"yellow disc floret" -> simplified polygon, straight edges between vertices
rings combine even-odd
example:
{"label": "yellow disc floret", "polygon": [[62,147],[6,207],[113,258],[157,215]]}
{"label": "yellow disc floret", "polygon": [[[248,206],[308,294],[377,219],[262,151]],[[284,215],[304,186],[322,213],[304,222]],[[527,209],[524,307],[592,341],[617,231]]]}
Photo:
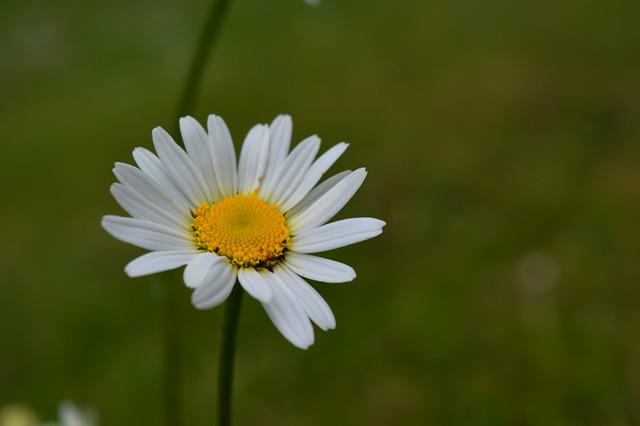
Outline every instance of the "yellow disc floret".
{"label": "yellow disc floret", "polygon": [[250,266],[271,268],[282,256],[284,251],[290,244],[290,235],[285,223],[284,215],[276,209],[275,204],[270,205],[257,196],[257,191],[246,196],[240,194],[235,197],[229,197],[211,205],[204,203],[192,214],[194,218],[192,228],[197,248],[225,256],[238,266],[246,267]]}

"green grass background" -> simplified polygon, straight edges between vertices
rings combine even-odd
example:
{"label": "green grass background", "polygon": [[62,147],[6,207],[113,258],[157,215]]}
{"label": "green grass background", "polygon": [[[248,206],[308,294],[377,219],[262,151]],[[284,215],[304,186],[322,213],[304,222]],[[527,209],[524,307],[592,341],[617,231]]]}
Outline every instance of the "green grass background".
{"label": "green grass background", "polygon": [[[316,333],[316,345],[303,352],[282,339],[257,302],[245,297],[239,332],[234,414],[238,425],[640,425],[640,100],[640,3],[631,0],[599,1],[404,1],[326,0],[313,9],[300,0],[234,1],[218,44],[206,70],[193,113],[202,123],[210,112],[224,116],[238,147],[249,127],[281,113],[293,114],[295,142],[317,132],[326,148],[344,139],[352,145],[331,171],[368,167],[366,183],[338,217],[371,216],[387,220],[385,232],[378,238],[326,254],[353,265],[359,276],[352,284],[316,284],[337,315],[337,330]],[[55,418],[57,403],[64,398],[99,407],[103,425],[160,425],[163,418],[163,278],[179,288],[182,425],[213,424],[222,308],[200,312],[192,308],[179,272],[131,280],[122,272],[125,264],[143,251],[113,239],[99,225],[102,214],[123,214],[108,192],[114,161],[132,162],[131,151],[136,146],[152,148],[150,130],[159,125],[171,130],[184,76],[209,4],[205,1],[118,0],[107,2],[8,0],[0,4],[0,404],[27,403],[47,419]]]}

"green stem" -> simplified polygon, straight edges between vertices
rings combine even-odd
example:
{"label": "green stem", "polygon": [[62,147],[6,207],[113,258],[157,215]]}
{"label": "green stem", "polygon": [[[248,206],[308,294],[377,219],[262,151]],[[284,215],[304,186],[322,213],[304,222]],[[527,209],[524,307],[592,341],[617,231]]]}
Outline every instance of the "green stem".
{"label": "green stem", "polygon": [[182,117],[188,113],[192,107],[200,79],[209,54],[218,37],[230,0],[216,0],[208,16],[195,53],[193,57],[190,69],[185,84],[182,97],[178,107],[178,117]]}
{"label": "green stem", "polygon": [[236,283],[232,292],[225,304],[223,323],[220,360],[219,367],[218,396],[218,412],[219,426],[230,426],[231,419],[232,382],[236,335],[243,291],[240,285]]}
{"label": "green stem", "polygon": [[[175,282],[167,282],[165,313],[165,405],[165,425],[170,426],[179,426],[181,417],[180,390],[181,361],[179,349],[180,345],[180,311],[177,302],[179,296]],[[189,113],[193,106],[197,91],[207,59],[218,37],[230,0],[215,0],[207,17],[185,81],[183,91],[177,107],[177,116],[181,117]],[[180,133],[176,118],[176,126],[173,133],[176,137]]]}

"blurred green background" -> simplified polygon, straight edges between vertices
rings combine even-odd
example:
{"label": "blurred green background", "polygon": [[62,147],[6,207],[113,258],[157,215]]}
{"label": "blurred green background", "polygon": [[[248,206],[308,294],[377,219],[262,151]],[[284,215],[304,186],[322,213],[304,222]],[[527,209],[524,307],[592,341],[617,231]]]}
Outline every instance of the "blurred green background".
{"label": "blurred green background", "polygon": [[[315,132],[323,139],[323,150],[344,139],[352,144],[331,172],[366,166],[370,172],[365,184],[338,217],[373,216],[389,222],[381,237],[327,254],[354,266],[359,275],[354,283],[315,285],[333,308],[339,326],[332,332],[316,331],[316,345],[303,352],[282,339],[257,302],[245,297],[239,331],[234,410],[236,425],[640,425],[640,52],[639,1],[404,1],[326,0],[312,8],[301,0],[233,1],[218,44],[206,70],[193,115],[203,123],[210,112],[224,117],[238,147],[249,127],[284,112],[293,115],[295,142]],[[107,2],[12,0],[0,2],[0,192],[0,405],[22,402],[47,419],[55,418],[58,401],[66,398],[98,407],[103,425],[160,425],[163,419],[164,279],[178,287],[181,370],[179,389],[182,425],[213,424],[222,308],[196,312],[179,272],[131,280],[123,272],[124,264],[144,251],[113,239],[99,225],[102,214],[124,214],[109,194],[114,161],[132,162],[131,151],[136,146],[152,148],[150,132],[157,124],[172,130],[177,100],[209,3],[203,0],[178,1],[118,0]]]}

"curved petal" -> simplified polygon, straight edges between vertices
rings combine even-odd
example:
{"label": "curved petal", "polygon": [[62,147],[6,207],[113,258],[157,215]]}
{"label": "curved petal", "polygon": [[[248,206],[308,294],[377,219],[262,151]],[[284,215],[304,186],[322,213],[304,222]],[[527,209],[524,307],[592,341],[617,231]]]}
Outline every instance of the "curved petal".
{"label": "curved petal", "polygon": [[[271,286],[267,280],[263,275],[263,272],[259,272],[250,266],[249,268],[239,268],[238,275],[238,279],[243,288],[254,298],[263,303],[269,303],[273,297]],[[265,271],[267,273],[271,272]]]}
{"label": "curved petal", "polygon": [[279,115],[274,119],[269,128],[270,132],[270,142],[268,160],[263,181],[263,187],[270,187],[276,173],[288,154],[291,141],[292,127],[292,120],[290,116],[286,115]]}
{"label": "curved petal", "polygon": [[188,263],[199,254],[194,248],[193,250],[180,250],[154,251],[141,256],[128,263],[125,268],[125,273],[130,277],[138,277],[175,269]]}
{"label": "curved petal", "polygon": [[286,339],[294,345],[302,349],[306,349],[314,343],[314,334],[312,326],[306,313],[295,295],[287,285],[275,278],[275,274],[269,274],[264,275],[268,280],[272,286],[273,297],[269,303],[262,304],[267,314],[275,326]]}
{"label": "curved petal", "polygon": [[199,254],[190,261],[184,271],[183,278],[185,285],[190,288],[197,288],[204,280],[212,268],[221,262],[224,262],[223,258],[215,254],[208,252],[199,252]]}
{"label": "curved petal", "polygon": [[328,178],[310,191],[296,204],[286,212],[286,217],[294,217],[306,209],[345,177],[351,173],[351,170],[347,170],[336,174]]}
{"label": "curved petal", "polygon": [[332,260],[315,256],[290,251],[287,252],[285,264],[290,270],[303,277],[318,281],[333,283],[349,282],[356,278],[356,274],[352,267],[342,263]]}
{"label": "curved petal", "polygon": [[314,187],[331,165],[342,155],[348,146],[349,145],[343,142],[334,146],[317,159],[311,166],[293,192],[287,197],[286,201],[279,203],[279,209],[285,212],[295,205],[308,194],[310,190]]}
{"label": "curved petal", "polygon": [[192,304],[198,309],[208,309],[217,306],[226,300],[231,292],[236,281],[237,269],[235,266],[224,260],[222,260],[211,267],[208,273],[196,288],[191,297]]}
{"label": "curved petal", "polygon": [[103,217],[101,224],[106,231],[116,238],[128,243],[150,250],[160,250],[189,249],[193,248],[193,242],[188,234],[177,229],[174,229],[145,220],[136,218],[107,215]]}
{"label": "curved petal", "polygon": [[160,184],[166,194],[170,195],[172,199],[175,199],[180,205],[187,206],[191,204],[188,199],[178,186],[177,186],[172,177],[160,159],[153,153],[144,148],[138,147],[133,150],[133,157],[141,170]]}
{"label": "curved petal", "polygon": [[197,120],[189,116],[181,117],[179,122],[182,138],[188,155],[191,159],[198,167],[204,179],[205,190],[207,197],[207,201],[217,201],[220,197],[216,181],[213,163],[212,152],[209,141],[209,138],[207,133]]}
{"label": "curved petal", "polygon": [[326,302],[314,288],[299,276],[294,273],[287,267],[282,267],[274,270],[275,277],[292,290],[308,317],[322,329],[326,331],[330,329],[334,329],[336,324],[334,315]]}
{"label": "curved petal", "polygon": [[183,203],[165,190],[160,183],[141,170],[128,164],[122,163],[116,163],[113,172],[117,179],[126,186],[130,186],[141,194],[141,195],[161,209],[166,211],[181,221],[189,220],[190,215],[188,209],[189,205],[186,199]]}
{"label": "curved petal", "polygon": [[264,125],[256,125],[248,133],[242,146],[242,150],[240,155],[238,173],[239,189],[239,193],[244,194],[251,192],[258,188],[263,178],[268,157],[269,139],[269,133],[268,126]]}
{"label": "curved petal", "polygon": [[298,144],[281,165],[273,180],[271,187],[266,187],[262,194],[267,201],[271,203],[275,203],[279,205],[283,201],[294,191],[311,165],[320,147],[320,139],[314,135],[307,138]]}
{"label": "curved petal", "polygon": [[382,229],[386,224],[384,221],[373,218],[351,218],[334,222],[315,228],[300,232],[292,239],[291,250],[298,253],[313,253],[325,251],[349,245],[372,238],[382,233]]}
{"label": "curved petal", "polygon": [[362,168],[353,172],[339,182],[313,203],[304,211],[294,217],[290,217],[288,226],[292,236],[302,231],[316,227],[321,225],[333,217],[348,202],[358,189],[366,177],[366,170]]}
{"label": "curved petal", "polygon": [[110,186],[110,191],[114,198],[123,209],[133,217],[141,219],[145,219],[163,225],[176,227],[189,230],[189,225],[186,220],[181,220],[172,215],[168,211],[161,208],[144,197],[137,191],[133,187],[119,183],[115,183]]}
{"label": "curved petal", "polygon": [[194,206],[199,206],[202,202],[207,201],[206,184],[200,171],[185,151],[180,148],[166,131],[160,127],[156,127],[152,132],[152,139],[158,156],[167,170],[171,175],[172,179]]}
{"label": "curved petal", "polygon": [[207,124],[209,133],[209,139],[212,146],[214,169],[219,190],[222,196],[227,197],[235,196],[237,192],[237,174],[236,155],[231,136],[227,127],[224,121],[221,117],[211,114],[208,118]]}

